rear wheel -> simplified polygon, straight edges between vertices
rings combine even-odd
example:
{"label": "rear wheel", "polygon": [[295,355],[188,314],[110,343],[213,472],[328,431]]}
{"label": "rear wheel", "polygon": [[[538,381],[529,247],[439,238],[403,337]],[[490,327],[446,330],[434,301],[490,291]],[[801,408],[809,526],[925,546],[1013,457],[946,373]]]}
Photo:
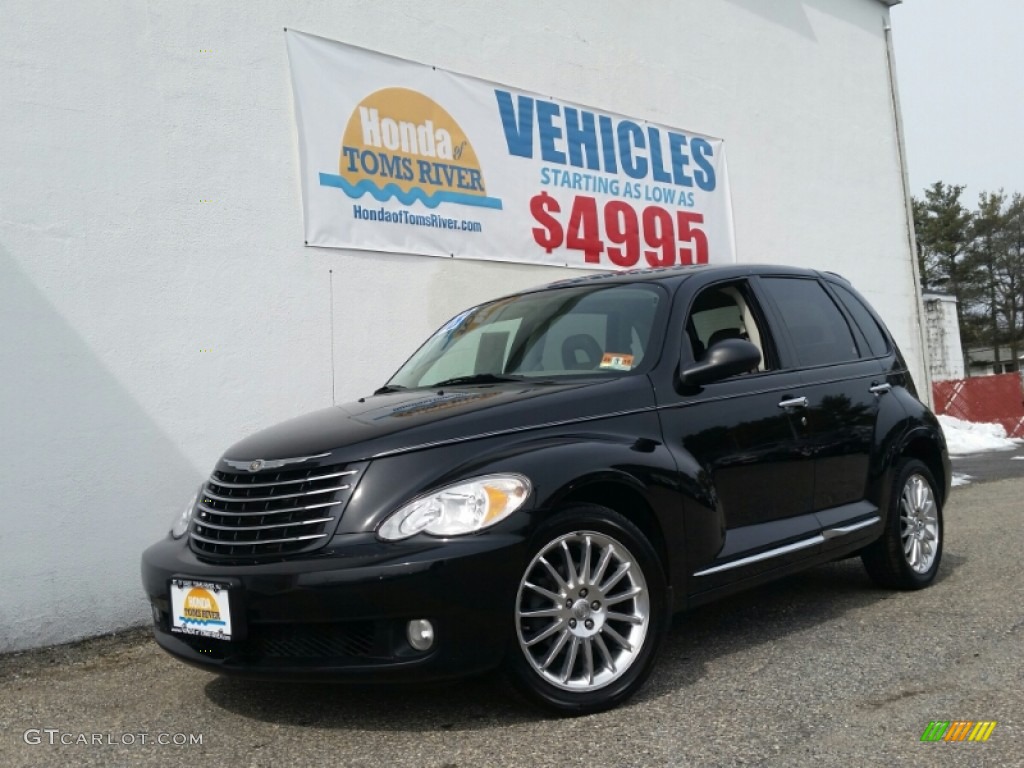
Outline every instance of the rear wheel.
{"label": "rear wheel", "polygon": [[518,586],[515,607],[515,642],[510,661],[510,673],[517,688],[534,702],[562,714],[583,714],[608,709],[626,700],[642,685],[651,669],[667,623],[668,610],[664,572],[652,546],[636,526],[621,515],[599,506],[578,506],[559,514],[538,533]]}
{"label": "rear wheel", "polygon": [[915,459],[905,459],[897,466],[885,531],[879,539],[863,551],[862,558],[867,571],[874,581],[881,586],[898,589],[918,589],[928,586],[935,578],[941,559],[943,540],[943,522],[941,505],[933,476],[925,464]]}

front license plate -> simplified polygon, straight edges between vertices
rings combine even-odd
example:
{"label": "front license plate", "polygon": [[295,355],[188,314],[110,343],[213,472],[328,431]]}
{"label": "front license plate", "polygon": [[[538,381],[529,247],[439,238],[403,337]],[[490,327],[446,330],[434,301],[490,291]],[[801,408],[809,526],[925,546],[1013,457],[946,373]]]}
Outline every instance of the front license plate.
{"label": "front license plate", "polygon": [[182,579],[172,579],[170,588],[172,615],[171,630],[178,633],[203,636],[227,640],[231,638],[232,631],[228,589],[224,585],[196,580]]}

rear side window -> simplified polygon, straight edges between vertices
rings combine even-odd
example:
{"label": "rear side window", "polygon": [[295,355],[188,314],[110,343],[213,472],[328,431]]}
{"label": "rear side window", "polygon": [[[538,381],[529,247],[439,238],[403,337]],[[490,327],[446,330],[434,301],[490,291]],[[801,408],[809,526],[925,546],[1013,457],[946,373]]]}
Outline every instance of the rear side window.
{"label": "rear side window", "polygon": [[888,353],[889,345],[875,318],[860,299],[849,290],[840,285],[832,284],[832,287],[840,301],[850,314],[865,337],[871,356],[879,357]]}
{"label": "rear side window", "polygon": [[764,278],[762,283],[774,300],[794,346],[798,364],[802,367],[839,363],[859,359],[858,351],[851,331],[842,313],[824,289],[816,280],[791,278]]}

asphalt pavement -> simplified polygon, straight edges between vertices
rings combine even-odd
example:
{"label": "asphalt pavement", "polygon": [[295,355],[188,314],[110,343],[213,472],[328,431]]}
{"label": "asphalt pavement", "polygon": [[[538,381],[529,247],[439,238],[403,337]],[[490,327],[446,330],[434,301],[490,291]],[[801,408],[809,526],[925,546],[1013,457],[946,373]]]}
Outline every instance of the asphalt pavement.
{"label": "asphalt pavement", "polygon": [[[956,488],[947,507],[945,555],[937,582],[924,592],[894,593],[873,588],[857,559],[834,563],[678,617],[651,680],[634,700],[618,710],[576,719],[549,719],[508,697],[494,676],[443,686],[380,690],[254,683],[221,678],[180,664],[159,650],[144,630],[53,648],[0,657],[0,766],[306,766],[456,768],[483,766],[936,766],[1024,766],[1024,580],[1020,574],[1024,545],[1024,463],[1005,455],[998,471],[1017,471],[1015,477]],[[997,721],[988,742],[921,742],[921,736],[931,721]]]}
{"label": "asphalt pavement", "polygon": [[1010,478],[1017,478],[1024,479],[1024,444],[1015,450],[1005,450],[952,457],[952,461],[954,476],[961,475],[966,475],[969,482],[987,482]]}

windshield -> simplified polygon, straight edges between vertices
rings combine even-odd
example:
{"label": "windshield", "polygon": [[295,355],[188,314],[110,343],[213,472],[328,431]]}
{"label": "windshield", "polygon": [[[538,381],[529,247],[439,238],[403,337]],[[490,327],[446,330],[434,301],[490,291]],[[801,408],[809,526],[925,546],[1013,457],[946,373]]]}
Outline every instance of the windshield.
{"label": "windshield", "polygon": [[489,383],[508,379],[580,376],[621,376],[637,370],[653,353],[655,316],[666,300],[662,289],[647,285],[628,284],[601,287],[577,286],[510,297],[476,307],[457,315],[431,336],[388,382],[388,388],[428,387],[444,384]]}

